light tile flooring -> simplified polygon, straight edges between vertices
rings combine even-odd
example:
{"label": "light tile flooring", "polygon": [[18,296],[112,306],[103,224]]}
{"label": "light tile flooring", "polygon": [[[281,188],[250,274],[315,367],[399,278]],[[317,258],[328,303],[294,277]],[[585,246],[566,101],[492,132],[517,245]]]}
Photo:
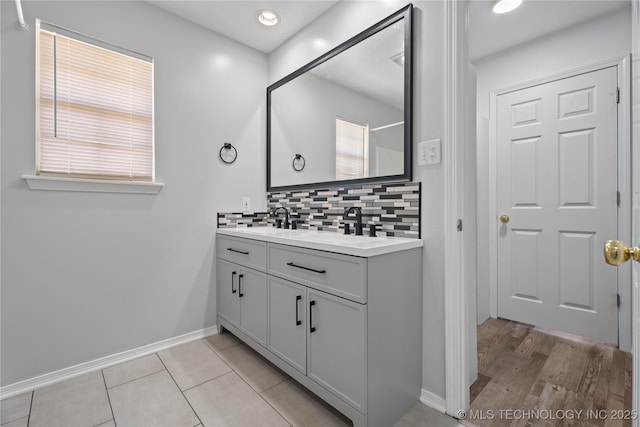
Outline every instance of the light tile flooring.
{"label": "light tile flooring", "polygon": [[[228,333],[195,341],[112,367],[87,374],[2,401],[0,420],[2,427],[63,427],[164,426],[173,427],[236,426],[240,427],[265,426],[349,426],[350,422],[257,353]],[[397,423],[395,427],[454,427],[460,425],[455,420],[419,403]]]}

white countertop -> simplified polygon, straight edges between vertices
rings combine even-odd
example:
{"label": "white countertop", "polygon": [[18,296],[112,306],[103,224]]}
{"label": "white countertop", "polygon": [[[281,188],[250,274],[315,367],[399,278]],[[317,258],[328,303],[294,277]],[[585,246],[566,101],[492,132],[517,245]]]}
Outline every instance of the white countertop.
{"label": "white countertop", "polygon": [[217,234],[245,238],[299,247],[326,251],[362,257],[370,257],[414,248],[423,247],[422,239],[391,237],[375,237],[346,235],[336,232],[308,230],[301,229],[295,230],[278,229],[270,226],[261,226],[257,227],[225,228],[217,228]]}

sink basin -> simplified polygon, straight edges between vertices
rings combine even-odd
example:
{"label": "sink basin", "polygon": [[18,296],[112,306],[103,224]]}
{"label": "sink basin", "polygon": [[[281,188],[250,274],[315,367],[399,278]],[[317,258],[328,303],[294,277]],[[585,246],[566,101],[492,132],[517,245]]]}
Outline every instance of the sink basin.
{"label": "sink basin", "polygon": [[369,257],[423,246],[423,239],[417,239],[393,237],[375,237],[346,235],[336,232],[308,230],[288,230],[265,226],[266,227],[218,228],[217,233],[231,236],[249,238],[268,242],[321,250],[363,257]]}

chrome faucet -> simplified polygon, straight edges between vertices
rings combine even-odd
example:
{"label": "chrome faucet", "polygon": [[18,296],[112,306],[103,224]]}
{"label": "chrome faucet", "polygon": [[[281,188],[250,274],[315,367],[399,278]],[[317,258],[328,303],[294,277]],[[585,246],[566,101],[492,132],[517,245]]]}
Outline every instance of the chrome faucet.
{"label": "chrome faucet", "polygon": [[[356,217],[354,225],[355,229],[355,236],[362,236],[363,234],[362,215],[361,208],[353,206],[349,208],[345,208],[344,212],[343,219],[347,220],[346,219],[352,211],[356,211]],[[348,224],[345,224],[345,234],[350,234]]]}
{"label": "chrome faucet", "polygon": [[[289,218],[289,212],[287,208],[285,207],[277,207],[279,208],[274,208],[273,213],[273,215],[277,217],[278,213],[280,210],[284,210],[285,214],[284,227],[284,229],[289,229],[290,225]],[[282,228],[281,224],[281,220],[278,219],[276,220],[277,224],[277,228]]]}

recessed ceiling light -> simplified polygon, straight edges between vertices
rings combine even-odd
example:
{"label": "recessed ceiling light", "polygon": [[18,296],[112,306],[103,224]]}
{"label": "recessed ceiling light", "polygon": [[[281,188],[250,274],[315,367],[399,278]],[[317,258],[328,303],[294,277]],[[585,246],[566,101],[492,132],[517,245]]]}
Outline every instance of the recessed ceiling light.
{"label": "recessed ceiling light", "polygon": [[493,12],[499,14],[510,12],[520,6],[523,0],[499,0],[494,3]]}
{"label": "recessed ceiling light", "polygon": [[258,21],[262,24],[266,26],[274,26],[280,22],[280,17],[278,13],[269,9],[265,9],[258,12]]}

